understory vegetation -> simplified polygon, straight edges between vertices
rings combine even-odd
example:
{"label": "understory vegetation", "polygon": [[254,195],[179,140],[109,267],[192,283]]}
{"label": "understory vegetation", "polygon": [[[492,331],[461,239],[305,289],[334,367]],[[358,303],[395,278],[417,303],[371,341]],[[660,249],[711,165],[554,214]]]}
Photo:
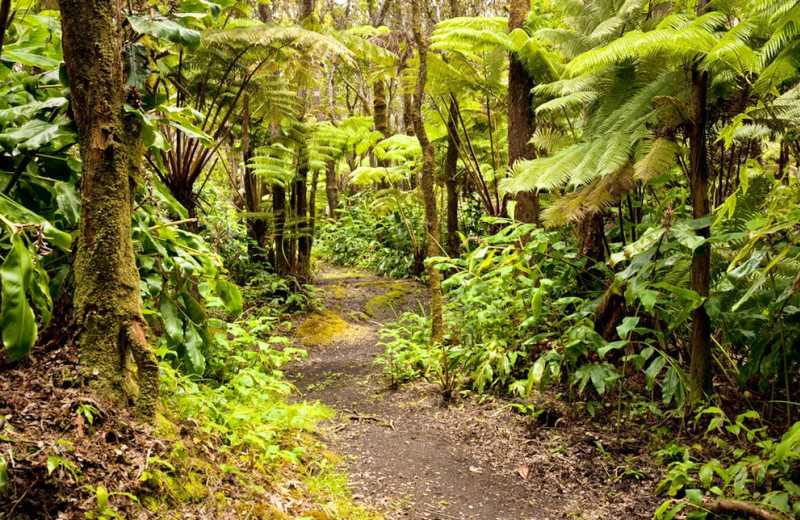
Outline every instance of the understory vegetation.
{"label": "understory vegetation", "polygon": [[0,515],[4,518],[381,518],[381,513],[355,503],[336,454],[325,448],[316,427],[336,412],[299,396],[284,371],[306,357],[295,336],[323,345],[344,320],[323,306],[313,278],[317,261],[370,270],[390,278],[417,278],[429,288],[419,312],[394,311],[409,289],[388,284],[358,319],[382,320],[380,364],[391,388],[424,380],[437,385],[444,401],[498,399],[533,419],[549,412],[549,402],[613,430],[619,448],[642,439],[663,471],[652,492],[662,497],[655,519],[800,518],[800,3],[796,0],[426,0],[321,1],[205,0],[105,3],[84,0],[0,0]]}

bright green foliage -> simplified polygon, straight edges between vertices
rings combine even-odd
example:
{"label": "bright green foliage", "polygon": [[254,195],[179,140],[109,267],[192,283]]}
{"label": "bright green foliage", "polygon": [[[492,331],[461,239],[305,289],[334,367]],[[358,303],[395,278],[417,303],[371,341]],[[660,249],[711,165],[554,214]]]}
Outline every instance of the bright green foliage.
{"label": "bright green foliage", "polygon": [[243,454],[248,450],[262,462],[275,463],[282,460],[299,463],[304,450],[297,443],[297,432],[312,430],[317,421],[328,416],[329,412],[321,407],[307,404],[289,404],[285,399],[294,388],[283,378],[281,369],[287,362],[302,359],[306,352],[287,346],[289,340],[274,333],[276,318],[267,316],[226,323],[218,320],[213,320],[215,357],[209,359],[210,374],[213,378],[213,384],[203,383],[177,371],[168,363],[162,361],[164,401],[176,415],[176,420],[192,418],[201,422],[206,429],[222,439],[226,450]]}
{"label": "bright green foliage", "polygon": [[693,509],[687,518],[702,520],[709,516],[702,506],[704,497],[717,498],[729,496],[736,499],[756,502],[766,510],[773,510],[793,516],[800,514],[800,492],[794,476],[800,467],[799,451],[800,443],[800,422],[796,423],[779,438],[770,437],[767,425],[757,412],[750,410],[731,419],[720,409],[714,407],[701,410],[694,419],[698,426],[707,427],[703,438],[713,452],[697,458],[699,446],[680,447],[673,443],[655,453],[669,463],[668,470],[655,492],[672,497],[684,493],[688,501],[666,500],[655,513],[655,519],[666,519],[687,508]]}
{"label": "bright green foliage", "polygon": [[319,252],[335,265],[352,265],[373,270],[389,277],[400,278],[421,274],[421,245],[418,238],[422,236],[423,216],[417,194],[409,194],[395,189],[381,190],[372,203],[362,197],[353,198],[350,204],[342,212],[338,223],[325,225],[320,231]]}
{"label": "bright green foliage", "polygon": [[384,366],[384,373],[388,376],[393,387],[419,379],[437,380],[442,378],[443,372],[443,366],[442,359],[431,349],[429,344],[430,328],[429,321],[423,316],[413,313],[404,313],[394,322],[386,326],[380,331],[381,339],[381,346],[385,347],[385,352],[380,355],[376,362]]}
{"label": "bright green foliage", "polygon": [[[226,279],[220,257],[213,252],[202,238],[177,227],[162,224],[160,213],[152,205],[140,209],[134,216],[134,244],[137,251],[137,263],[140,269],[142,296],[145,303],[145,315],[161,323],[165,332],[165,346],[188,372],[202,375],[205,370],[205,357],[214,347],[211,333],[208,324],[208,307],[220,309],[234,316],[242,313],[242,297],[237,287]],[[152,195],[162,207],[171,209],[180,215],[182,209],[158,183]]]}

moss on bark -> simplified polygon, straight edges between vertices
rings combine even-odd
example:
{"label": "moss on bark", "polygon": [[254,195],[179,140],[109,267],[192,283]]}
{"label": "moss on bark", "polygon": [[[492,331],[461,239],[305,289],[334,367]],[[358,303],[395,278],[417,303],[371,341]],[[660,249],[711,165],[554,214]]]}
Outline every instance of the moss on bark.
{"label": "moss on bark", "polygon": [[143,151],[137,119],[125,117],[120,31],[118,25],[122,17],[115,3],[88,0],[61,0],[64,57],[70,86],[72,108],[77,126],[83,167],[81,194],[82,211],[77,253],[74,264],[75,281],[74,306],[77,321],[81,328],[79,355],[86,383],[115,404],[134,404],[142,416],[152,417],[158,393],[158,369],[156,360],[146,341],[146,328],[142,314],[138,271],[136,266],[131,236],[132,207]]}

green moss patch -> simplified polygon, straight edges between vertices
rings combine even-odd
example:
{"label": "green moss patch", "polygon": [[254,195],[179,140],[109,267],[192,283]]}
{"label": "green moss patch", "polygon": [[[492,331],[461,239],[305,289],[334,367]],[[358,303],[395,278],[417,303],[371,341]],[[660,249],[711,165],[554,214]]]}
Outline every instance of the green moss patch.
{"label": "green moss patch", "polygon": [[324,290],[329,294],[335,299],[341,300],[346,298],[349,296],[349,292],[345,288],[340,285],[331,285]]}
{"label": "green moss patch", "polygon": [[296,333],[297,337],[306,345],[328,345],[345,331],[348,327],[347,323],[339,316],[331,311],[323,310],[312,314],[297,328]]}
{"label": "green moss patch", "polygon": [[373,318],[379,317],[388,313],[392,314],[404,303],[409,295],[414,295],[417,291],[410,285],[400,282],[394,282],[392,283],[384,282],[372,284],[386,289],[386,293],[370,298],[365,306],[365,311],[367,315]]}

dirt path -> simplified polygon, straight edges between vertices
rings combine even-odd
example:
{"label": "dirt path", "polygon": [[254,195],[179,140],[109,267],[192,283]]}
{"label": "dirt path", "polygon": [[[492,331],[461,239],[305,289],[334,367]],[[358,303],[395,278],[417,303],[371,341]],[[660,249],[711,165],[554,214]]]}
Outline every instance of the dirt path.
{"label": "dirt path", "polygon": [[541,424],[512,412],[506,401],[490,400],[481,404],[466,398],[444,408],[434,385],[417,384],[392,393],[374,360],[382,351],[377,333],[382,323],[393,320],[395,309],[419,309],[419,300],[425,297],[423,288],[411,282],[390,281],[365,272],[328,268],[318,274],[318,287],[326,291],[324,311],[313,314],[297,328],[297,339],[309,352],[308,360],[289,369],[289,375],[306,400],[319,400],[339,413],[325,433],[328,444],[339,453],[346,454],[354,498],[384,511],[388,519],[564,519],[650,518],[656,502],[650,495],[654,482],[625,477],[637,456],[628,445],[625,453],[610,455],[604,436],[575,427],[563,429],[546,423]]}

